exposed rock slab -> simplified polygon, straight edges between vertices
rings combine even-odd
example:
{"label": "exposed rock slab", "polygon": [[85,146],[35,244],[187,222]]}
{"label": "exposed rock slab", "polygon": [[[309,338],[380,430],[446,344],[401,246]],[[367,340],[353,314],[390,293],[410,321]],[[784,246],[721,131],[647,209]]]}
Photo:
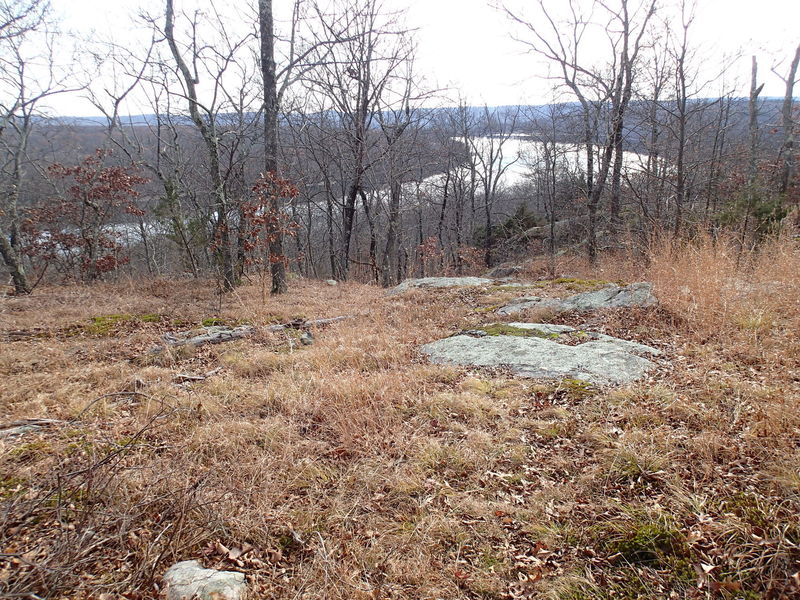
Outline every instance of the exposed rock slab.
{"label": "exposed rock slab", "polygon": [[190,346],[198,346],[206,344],[217,344],[249,337],[254,334],[255,330],[254,326],[244,325],[239,327],[216,326],[203,327],[191,330],[175,333],[168,333],[164,334],[163,339],[168,345],[175,346],[189,345]]}
{"label": "exposed rock slab", "polygon": [[244,574],[237,572],[208,569],[203,568],[198,561],[192,560],[177,563],[170,567],[164,575],[166,600],[244,600],[246,595],[246,586]]}
{"label": "exposed rock slab", "polygon": [[[621,384],[641,379],[657,365],[644,357],[660,355],[659,349],[593,332],[583,332],[567,326],[532,323],[510,323],[510,327],[531,332],[530,337],[524,334],[504,335],[480,335],[479,330],[453,336],[424,345],[421,349],[433,363],[485,367],[508,367],[516,374],[524,377],[552,379],[573,378],[597,384]],[[584,337],[589,340],[578,345],[564,344],[562,336]]]}
{"label": "exposed rock slab", "polygon": [[[191,346],[201,346],[207,344],[218,344],[233,341],[250,337],[260,331],[274,333],[289,329],[294,329],[308,332],[311,328],[324,327],[331,324],[354,318],[351,314],[331,318],[311,320],[299,319],[288,323],[272,325],[261,328],[245,325],[236,327],[220,326],[211,326],[175,333],[167,333],[162,336],[165,346],[155,346],[149,353],[154,354],[162,352],[168,347]],[[304,336],[307,341],[314,337]]]}
{"label": "exposed rock slab", "polygon": [[22,420],[0,425],[0,438],[20,436],[26,433],[39,431],[45,428],[65,423],[63,421],[43,418],[41,419],[33,418],[35,419],[24,419]]}
{"label": "exposed rock slab", "polygon": [[517,265],[500,265],[495,267],[486,273],[486,277],[497,279],[512,277],[521,273],[524,267]]}
{"label": "exposed rock slab", "polygon": [[498,314],[509,315],[533,308],[553,310],[555,312],[584,311],[590,311],[608,308],[639,307],[653,306],[658,303],[653,293],[653,284],[648,282],[638,282],[623,287],[612,284],[598,290],[582,293],[562,299],[527,296],[516,299],[509,304],[497,310]]}
{"label": "exposed rock slab", "polygon": [[494,279],[477,277],[427,277],[429,278],[407,279],[387,292],[391,295],[399,294],[415,288],[440,288],[463,287],[473,287],[492,284]]}

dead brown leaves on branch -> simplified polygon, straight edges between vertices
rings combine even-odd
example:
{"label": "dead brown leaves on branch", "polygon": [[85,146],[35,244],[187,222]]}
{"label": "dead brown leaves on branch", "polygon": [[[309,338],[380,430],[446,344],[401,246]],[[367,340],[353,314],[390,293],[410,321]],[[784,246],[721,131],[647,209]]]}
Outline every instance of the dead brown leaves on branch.
{"label": "dead brown leaves on branch", "polygon": [[23,251],[34,263],[36,270],[43,272],[52,266],[65,278],[74,279],[96,280],[104,274],[115,270],[129,261],[119,234],[109,225],[123,214],[141,218],[145,213],[136,203],[138,187],[148,182],[134,165],[106,165],[112,152],[98,149],[77,165],[69,166],[54,164],[47,168],[48,176],[62,189],[60,194],[28,209],[22,225]]}
{"label": "dead brown leaves on branch", "polygon": [[286,256],[270,256],[269,251],[270,244],[279,238],[297,235],[299,226],[283,208],[283,202],[297,197],[300,193],[295,184],[273,172],[261,175],[252,188],[254,198],[242,204],[241,213],[245,221],[244,234],[244,249],[248,254],[246,265],[262,264],[265,253],[270,263],[287,261]]}

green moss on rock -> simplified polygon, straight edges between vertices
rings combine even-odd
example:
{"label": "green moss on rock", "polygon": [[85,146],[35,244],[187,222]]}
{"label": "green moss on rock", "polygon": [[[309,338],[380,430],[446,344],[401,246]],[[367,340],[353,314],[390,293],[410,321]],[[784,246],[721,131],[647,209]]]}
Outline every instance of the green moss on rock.
{"label": "green moss on rock", "polygon": [[534,337],[553,340],[559,337],[557,333],[548,333],[538,330],[518,327],[502,323],[496,323],[481,327],[479,331],[484,331],[489,336],[501,336]]}
{"label": "green moss on rock", "polygon": [[127,323],[156,323],[161,322],[162,318],[160,314],[153,313],[136,315],[128,314],[112,314],[95,316],[90,318],[87,323],[83,323],[70,326],[62,330],[63,334],[68,337],[79,335],[87,335],[99,337],[103,337],[112,335],[119,329],[120,325]]}
{"label": "green moss on rock", "polygon": [[84,327],[86,333],[99,336],[108,335],[119,323],[132,320],[134,316],[126,314],[110,314],[112,315],[107,315],[92,317],[89,324]]}
{"label": "green moss on rock", "polygon": [[226,325],[226,320],[221,318],[215,317],[209,317],[211,318],[206,318],[201,321],[201,324],[203,327],[222,326]]}
{"label": "green moss on rock", "polygon": [[138,320],[144,323],[156,323],[161,321],[161,316],[158,314],[152,313],[154,314],[147,314],[139,315]]}

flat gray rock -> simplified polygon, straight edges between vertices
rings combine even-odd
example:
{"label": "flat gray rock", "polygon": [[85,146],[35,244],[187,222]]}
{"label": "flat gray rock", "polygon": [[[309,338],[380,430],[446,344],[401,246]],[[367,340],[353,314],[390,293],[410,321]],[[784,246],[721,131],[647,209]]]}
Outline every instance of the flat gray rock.
{"label": "flat gray rock", "polygon": [[243,573],[228,571],[221,571],[203,568],[197,560],[192,560],[176,563],[167,570],[164,577],[166,600],[244,600],[246,589],[245,577]]}
{"label": "flat gray rock", "polygon": [[501,265],[495,267],[486,273],[486,277],[497,279],[512,277],[522,272],[523,267],[518,265]]}
{"label": "flat gray rock", "polygon": [[472,287],[492,284],[493,280],[488,278],[474,277],[428,277],[430,278],[407,279],[387,292],[391,295],[399,294],[415,288],[440,288],[463,287]]}
{"label": "flat gray rock", "polygon": [[658,303],[653,293],[653,284],[648,282],[639,282],[623,287],[615,285],[610,285],[595,291],[581,293],[564,299],[544,298],[529,296],[519,298],[496,311],[500,315],[509,315],[535,308],[552,310],[556,312],[583,311],[590,311],[608,308],[637,307],[649,307]]}
{"label": "flat gray rock", "polygon": [[64,421],[49,419],[24,419],[22,420],[13,422],[8,424],[0,425],[0,438],[8,437],[10,438],[32,432],[36,432],[48,427],[64,423]]}
{"label": "flat gray rock", "polygon": [[[551,379],[578,379],[597,384],[623,384],[642,378],[657,365],[644,357],[660,355],[660,351],[655,348],[597,333],[580,331],[567,326],[532,323],[510,323],[507,327],[531,331],[530,337],[521,332],[511,335],[479,335],[477,330],[469,334],[460,334],[424,345],[421,350],[433,363],[485,367],[509,367],[515,374],[525,377]],[[562,335],[588,339],[579,345],[565,345]]]}

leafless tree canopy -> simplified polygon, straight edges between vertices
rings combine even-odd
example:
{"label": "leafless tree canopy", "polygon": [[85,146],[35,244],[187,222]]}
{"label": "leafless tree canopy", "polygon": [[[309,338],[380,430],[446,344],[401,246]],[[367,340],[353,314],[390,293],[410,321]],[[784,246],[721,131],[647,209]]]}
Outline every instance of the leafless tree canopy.
{"label": "leafless tree canopy", "polygon": [[[798,206],[795,86],[800,51],[755,70],[749,99],[727,87],[724,70],[709,78],[695,39],[695,4],[689,0],[662,4],[649,0],[580,0],[495,3],[513,37],[535,62],[550,64],[550,106],[478,107],[466,100],[448,101],[457,91],[431,89],[416,67],[415,31],[378,0],[293,0],[289,21],[275,21],[270,0],[226,10],[212,2],[201,12],[186,12],[174,0],[165,0],[161,12],[141,15],[139,26],[150,31],[139,47],[124,47],[99,39],[83,41],[83,61],[67,72],[54,49],[69,46],[53,22],[46,0],[3,0],[0,4],[0,149],[3,154],[0,253],[16,292],[29,293],[39,281],[108,278],[125,274],[215,276],[226,291],[253,277],[271,276],[273,293],[285,293],[290,274],[339,279],[357,278],[389,286],[410,275],[475,271],[522,255],[578,252],[596,260],[601,252],[645,248],[656,235],[686,236],[732,228],[746,247],[791,224]],[[49,100],[66,91],[89,99],[102,117],[88,121],[54,117]],[[109,177],[118,168],[139,182],[124,191],[99,189],[94,178]],[[769,67],[787,86],[782,102],[758,95]],[[103,160],[69,182],[55,174],[84,163],[90,155]],[[103,252],[89,251],[89,238],[102,231]],[[98,214],[87,235],[86,209]]]}

